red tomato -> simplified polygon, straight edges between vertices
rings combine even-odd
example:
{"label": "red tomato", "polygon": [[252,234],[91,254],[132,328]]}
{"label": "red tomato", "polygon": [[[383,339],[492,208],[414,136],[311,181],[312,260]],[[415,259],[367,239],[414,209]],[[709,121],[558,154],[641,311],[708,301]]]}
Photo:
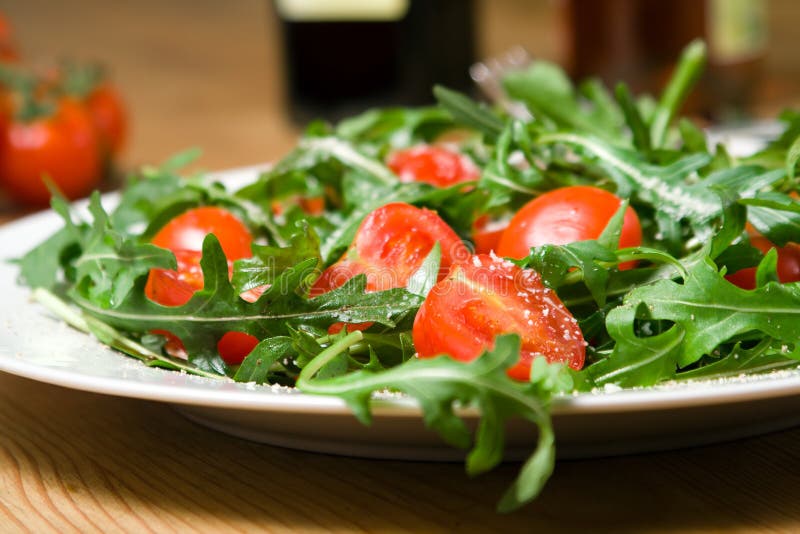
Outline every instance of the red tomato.
{"label": "red tomato", "polygon": [[442,252],[440,278],[444,276],[454,260],[469,257],[469,251],[457,235],[435,212],[403,203],[392,203],[377,209],[368,215],[361,224],[348,251],[338,262],[327,269],[315,283],[312,290],[315,294],[320,294],[338,287],[357,274],[363,273],[367,274],[367,291],[378,291],[405,286],[411,276],[421,265],[435,244],[439,241]]}
{"label": "red tomato", "polygon": [[[621,200],[613,194],[602,189],[590,186],[570,186],[557,189],[543,194],[529,202],[516,213],[501,238],[497,251],[499,255],[519,259],[527,256],[531,247],[548,244],[561,245],[573,242],[598,238],[620,205]],[[640,223],[634,210],[629,206],[625,213],[619,245],[620,249],[641,245],[642,235]],[[620,265],[624,268],[633,265]]]}
{"label": "red tomato", "polygon": [[495,337],[504,333],[517,333],[521,339],[520,361],[507,371],[512,378],[524,381],[529,379],[531,361],[538,355],[542,355],[550,362],[560,362],[580,370],[585,360],[585,342],[577,322],[553,291],[542,284],[539,274],[529,269],[524,270],[507,261],[488,255],[475,255],[472,259],[454,264],[446,278],[435,285],[418,311],[413,328],[413,341],[419,356],[423,358],[446,354],[460,361],[471,361],[493,345]]}
{"label": "red tomato", "polygon": [[[232,272],[233,261],[251,256],[252,235],[244,224],[228,211],[217,207],[200,207],[188,211],[172,219],[157,233],[152,242],[158,246],[172,250],[175,254],[178,264],[178,270],[151,269],[145,288],[145,295],[155,302],[167,306],[180,306],[189,301],[194,293],[203,287],[203,274],[200,266],[202,243],[207,233],[213,233],[218,239],[227,258],[229,271]],[[223,360],[230,365],[240,364],[259,341],[254,336],[241,332],[231,331],[222,336],[217,345],[218,351]],[[159,331],[168,338],[167,349],[173,354],[186,354],[180,341],[172,333]],[[243,293],[242,298],[252,302],[264,291],[260,288]]]}
{"label": "red tomato", "polygon": [[218,352],[224,361],[230,365],[239,365],[246,358],[259,342],[257,338],[244,332],[230,331],[224,334],[217,344],[217,348]]}
{"label": "red tomato", "polygon": [[[435,212],[402,203],[392,203],[375,210],[364,219],[348,252],[336,263],[326,269],[311,289],[312,297],[339,287],[352,277],[362,273],[367,276],[366,291],[371,292],[406,286],[411,275],[417,270],[438,241],[442,252],[440,266],[439,279],[443,278],[453,261],[469,257],[469,251],[457,235]],[[371,323],[348,325],[348,330],[365,330]],[[329,327],[329,333],[337,333],[344,327],[340,322]]]}
{"label": "red tomato", "polygon": [[93,90],[85,100],[85,104],[98,131],[103,151],[110,156],[118,155],[123,147],[127,137],[128,122],[127,115],[122,99],[118,91],[110,84],[104,83]]}
{"label": "red tomato", "polygon": [[100,182],[101,174],[98,139],[90,117],[83,106],[71,99],[61,99],[54,115],[35,119],[30,122],[11,121],[0,133],[0,180],[12,199],[31,205],[42,206],[49,202],[50,194],[42,179],[44,175],[49,177],[67,198],[74,199],[88,194]]}
{"label": "red tomato", "polygon": [[228,211],[219,207],[205,206],[189,210],[169,221],[155,236],[152,240],[153,244],[171,250],[201,251],[203,241],[207,234],[213,233],[217,237],[228,260],[231,261],[252,256],[251,245],[253,238],[247,227],[237,218]]}
{"label": "red tomato", "polygon": [[486,215],[478,218],[473,225],[473,230],[472,237],[474,244],[476,254],[488,254],[496,251],[503,233],[508,226],[509,220],[492,220]]}
{"label": "red tomato", "polygon": [[462,182],[478,180],[479,170],[467,157],[457,152],[438,146],[421,145],[394,152],[389,158],[387,165],[404,182],[424,182],[439,187],[448,187]]}
{"label": "red tomato", "polygon": [[[759,235],[750,237],[751,244],[765,254],[772,248],[776,248],[778,254],[777,269],[778,278],[781,283],[787,283],[800,281],[800,245],[793,243],[789,243],[782,247],[776,247],[765,237]],[[728,274],[725,278],[739,287],[745,289],[754,289],[756,285],[755,277],[756,271],[755,267],[740,270],[734,273]]]}

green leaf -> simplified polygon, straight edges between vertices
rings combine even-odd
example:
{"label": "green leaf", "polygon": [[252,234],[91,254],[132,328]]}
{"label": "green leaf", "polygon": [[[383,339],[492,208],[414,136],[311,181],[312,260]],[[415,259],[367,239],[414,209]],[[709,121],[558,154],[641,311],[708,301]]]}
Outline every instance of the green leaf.
{"label": "green leaf", "polygon": [[664,146],[667,130],[670,123],[704,68],[706,59],[706,45],[701,41],[697,40],[689,44],[684,50],[679,60],[674,73],[661,95],[651,123],[651,138],[653,147],[658,148]]}
{"label": "green leaf", "polygon": [[767,337],[751,348],[745,348],[738,342],[728,355],[714,362],[677,375],[676,379],[685,380],[716,379],[738,377],[744,374],[753,374],[771,372],[776,370],[797,368],[800,364],[800,345],[795,345],[792,352],[787,345],[778,343]]}
{"label": "green leaf", "polygon": [[756,229],[773,243],[779,246],[783,246],[789,242],[797,242],[800,235],[800,202],[785,194],[776,192],[767,191],[758,194],[753,198],[743,199],[739,202],[747,207],[748,219]]}
{"label": "green leaf", "polygon": [[[617,344],[607,361],[598,364],[604,372],[594,377],[601,383],[612,378],[619,380],[620,385],[647,384],[654,380],[668,377],[674,361],[682,368],[697,361],[704,355],[711,354],[717,347],[739,335],[756,332],[785,343],[795,343],[800,336],[800,286],[796,284],[783,284],[770,283],[754,290],[742,290],[723,278],[711,260],[701,254],[686,263],[686,273],[683,283],[661,280],[633,290],[625,298],[623,304],[610,312],[607,319],[607,329]],[[636,320],[665,321],[676,324],[670,330],[671,334],[649,337],[638,337],[635,327]],[[625,368],[626,360],[644,351],[649,353],[643,357],[659,368],[659,372],[642,377],[630,372],[616,371]]]}
{"label": "green leaf", "polygon": [[265,339],[259,342],[243,361],[233,377],[234,380],[240,382],[254,382],[260,384],[267,382],[272,367],[276,362],[292,353],[293,345],[292,338],[287,336],[277,336]]}
{"label": "green leaf", "polygon": [[440,272],[441,254],[441,245],[437,241],[418,269],[411,276],[408,281],[406,288],[409,293],[425,298],[429,292],[437,282]]}
{"label": "green leaf", "polygon": [[258,287],[271,285],[280,274],[310,258],[317,259],[316,267],[320,267],[322,262],[319,239],[313,229],[307,222],[304,221],[298,224],[300,230],[290,238],[289,246],[283,248],[256,244],[252,246],[253,254],[251,258],[237,260],[234,265],[234,271],[231,282],[237,292],[241,293]]}
{"label": "green leaf", "polygon": [[456,122],[479,131],[491,139],[496,138],[504,127],[503,121],[492,112],[463,94],[438,85],[433,88],[434,95],[440,105],[452,115]]}
{"label": "green leaf", "polygon": [[559,128],[568,128],[606,138],[614,135],[604,125],[598,124],[583,112],[572,83],[561,68],[554,64],[538,61],[526,69],[509,72],[503,79],[503,87],[512,99],[522,101],[534,116],[549,119]]}
{"label": "green leaf", "polygon": [[800,158],[800,136],[798,136],[792,144],[789,149],[787,153],[786,160],[786,176],[792,180],[795,176],[795,169]]}
{"label": "green leaf", "polygon": [[[511,511],[536,497],[552,471],[555,457],[552,428],[546,407],[549,397],[544,389],[516,382],[508,377],[505,370],[517,361],[519,352],[519,339],[514,335],[497,337],[494,348],[467,365],[444,356],[428,359],[413,359],[391,369],[376,373],[364,370],[327,380],[313,379],[313,374],[332,356],[320,354],[321,363],[313,362],[302,371],[297,383],[298,389],[309,394],[334,395],[345,400],[362,422],[370,422],[370,402],[372,393],[388,389],[401,391],[416,399],[420,404],[426,424],[439,433],[446,442],[466,448],[471,440],[469,432],[455,410],[456,406],[473,405],[480,410],[481,416],[477,437],[468,460],[470,474],[476,474],[494,467],[503,457],[497,452],[502,450],[504,421],[512,417],[522,417],[536,425],[540,431],[536,451],[524,465],[519,477],[498,505],[501,511]],[[355,331],[346,338],[358,338]]]}
{"label": "green leaf", "polygon": [[633,145],[639,150],[646,153],[652,149],[650,137],[650,133],[627,85],[623,83],[619,83],[616,87],[615,93],[616,99],[624,115],[626,123],[633,137]]}

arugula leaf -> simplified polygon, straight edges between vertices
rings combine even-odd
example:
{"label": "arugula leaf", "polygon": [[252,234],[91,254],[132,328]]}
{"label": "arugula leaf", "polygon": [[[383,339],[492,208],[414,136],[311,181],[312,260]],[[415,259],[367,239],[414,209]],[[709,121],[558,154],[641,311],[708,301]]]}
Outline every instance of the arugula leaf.
{"label": "arugula leaf", "polygon": [[[303,369],[296,385],[303,393],[336,396],[343,399],[362,423],[369,424],[371,420],[370,401],[373,393],[388,389],[401,391],[416,399],[420,404],[426,424],[440,434],[446,442],[466,449],[471,443],[470,432],[456,412],[456,407],[474,405],[480,409],[481,419],[472,450],[467,459],[468,474],[475,475],[493,468],[502,459],[504,422],[511,417],[521,417],[538,426],[539,434],[536,450],[523,466],[520,475],[498,504],[498,511],[511,512],[537,496],[552,471],[555,459],[552,425],[546,409],[550,396],[560,384],[541,380],[536,385],[514,382],[505,371],[518,360],[519,340],[515,334],[496,338],[495,348],[467,365],[443,356],[430,359],[413,359],[391,369],[376,373],[364,370],[327,380],[313,379],[316,372],[341,350],[341,346],[332,346],[329,353],[323,352]],[[354,331],[341,341],[341,345],[357,342],[362,333]]]}
{"label": "arugula leaf", "polygon": [[[648,385],[673,376],[677,367],[685,367],[697,361],[704,355],[711,354],[717,347],[738,335],[753,332],[759,332],[781,342],[793,344],[800,336],[800,285],[770,283],[754,290],[742,290],[723,278],[711,260],[701,254],[685,263],[686,273],[682,284],[669,280],[662,280],[635,289],[626,296],[622,305],[612,310],[607,316],[607,329],[617,344],[608,359],[596,364],[593,376],[598,383],[612,381],[621,385]],[[657,336],[643,337],[636,332],[635,324],[637,320],[668,321],[675,324],[666,332]]]}
{"label": "arugula leaf", "polygon": [[675,378],[681,380],[716,379],[741,376],[746,373],[751,374],[770,372],[775,370],[797,368],[800,364],[800,345],[795,345],[794,350],[790,352],[789,347],[785,344],[775,342],[772,338],[767,337],[751,348],[744,348],[741,343],[737,343],[728,355],[702,367],[681,373]]}
{"label": "arugula leaf", "polygon": [[682,53],[672,77],[665,88],[657,105],[651,124],[651,138],[653,146],[657,148],[664,146],[668,126],[694,84],[699,77],[704,67],[706,59],[706,47],[702,41],[696,40],[689,44]]}
{"label": "arugula leaf", "polygon": [[490,139],[496,138],[504,127],[503,121],[485,107],[478,104],[465,95],[441,86],[434,86],[433,91],[434,95],[440,105],[452,115],[456,122],[475,129],[483,133]]}

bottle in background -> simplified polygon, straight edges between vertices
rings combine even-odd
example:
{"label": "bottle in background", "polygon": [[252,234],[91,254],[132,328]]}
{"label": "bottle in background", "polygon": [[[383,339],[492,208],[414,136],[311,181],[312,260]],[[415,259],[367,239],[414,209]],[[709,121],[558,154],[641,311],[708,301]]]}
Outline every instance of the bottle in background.
{"label": "bottle in background", "polygon": [[570,71],[576,79],[597,75],[609,84],[624,79],[637,91],[657,92],[667,79],[682,48],[693,39],[702,38],[707,42],[709,53],[708,68],[694,95],[687,103],[687,111],[717,118],[726,118],[746,112],[758,84],[767,42],[767,4],[763,0],[561,0],[567,40]]}
{"label": "bottle in background", "polygon": [[276,12],[281,22],[291,116],[301,123],[318,117],[333,120],[376,106],[419,105],[432,102],[431,88],[436,82],[466,92],[472,87],[467,71],[474,58],[473,1],[467,0],[275,0]]}

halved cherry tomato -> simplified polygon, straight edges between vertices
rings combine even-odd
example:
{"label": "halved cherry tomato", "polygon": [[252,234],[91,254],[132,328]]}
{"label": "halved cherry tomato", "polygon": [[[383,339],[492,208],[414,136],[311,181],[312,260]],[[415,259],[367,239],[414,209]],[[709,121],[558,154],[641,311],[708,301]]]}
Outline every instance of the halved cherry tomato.
{"label": "halved cherry tomato", "polygon": [[[158,246],[172,250],[178,262],[178,270],[151,269],[145,288],[145,295],[155,302],[167,306],[180,306],[189,301],[194,293],[203,287],[203,274],[200,266],[202,242],[207,234],[212,233],[218,238],[228,261],[228,270],[232,273],[233,261],[252,256],[251,248],[252,236],[247,227],[237,218],[226,210],[216,207],[200,207],[188,211],[172,219],[157,233],[152,242]],[[258,343],[258,339],[246,333],[233,331],[225,333],[216,345],[222,359],[230,365],[238,365]],[[167,348],[174,354],[185,354],[181,341],[169,332],[159,331],[158,333],[167,337]],[[252,290],[241,295],[245,300],[255,301],[262,291]]]}
{"label": "halved cherry tomato", "polygon": [[106,82],[96,87],[86,98],[85,103],[100,137],[103,152],[112,157],[118,155],[126,142],[128,130],[128,119],[121,95],[110,83]]}
{"label": "halved cherry tomato", "polygon": [[504,333],[517,333],[521,339],[520,360],[507,373],[513,378],[525,381],[529,379],[531,362],[538,355],[544,356],[548,361],[565,363],[574,369],[581,369],[585,359],[585,342],[576,320],[551,289],[545,287],[536,271],[528,269],[523,270],[510,262],[490,255],[475,255],[470,260],[455,263],[446,278],[435,285],[420,308],[413,325],[413,340],[419,356],[423,358],[446,354],[460,361],[471,361],[493,345],[495,337]]}
{"label": "halved cherry tomato", "polygon": [[[613,194],[600,188],[589,186],[570,186],[557,189],[543,194],[529,202],[516,213],[501,238],[497,251],[499,255],[519,259],[527,256],[531,247],[548,244],[561,245],[573,242],[598,238],[619,207],[621,200]],[[628,207],[625,212],[619,245],[620,249],[641,245],[642,237],[641,227],[638,217],[632,208]],[[633,264],[620,264],[620,268],[631,268]]]}
{"label": "halved cherry tomato", "polygon": [[444,277],[455,259],[469,257],[469,251],[457,235],[435,212],[403,203],[392,203],[377,209],[368,215],[361,224],[347,253],[336,263],[327,269],[314,284],[311,294],[319,294],[335,289],[357,274],[365,273],[367,277],[366,291],[378,291],[405,286],[411,276],[419,267],[438,241],[441,249],[440,278]]}
{"label": "halved cherry tomato", "polygon": [[[778,280],[782,283],[787,283],[800,281],[800,245],[793,243],[788,243],[782,247],[776,247],[765,236],[757,235],[750,238],[751,244],[765,254],[772,248],[776,248],[778,254],[777,267]],[[739,270],[734,273],[728,274],[725,278],[739,287],[745,289],[754,289],[756,285],[755,274],[756,276],[756,268],[752,267]]]}
{"label": "halved cherry tomato", "polygon": [[[469,256],[469,251],[457,235],[435,212],[402,203],[392,203],[377,209],[366,217],[357,231],[356,236],[347,253],[336,263],[326,269],[311,289],[311,295],[316,296],[339,287],[351,278],[363,272],[366,276],[366,292],[372,292],[405,286],[410,278],[419,268],[436,243],[440,243],[441,253],[439,280],[445,276],[450,265],[455,261]],[[347,325],[349,331],[368,328],[372,323]],[[339,332],[343,326],[340,322],[329,327],[329,333]]]}
{"label": "halved cherry tomato", "polygon": [[60,99],[54,115],[36,118],[28,122],[13,119],[0,133],[0,181],[10,196],[16,200],[32,206],[44,206],[49,202],[50,194],[42,178],[50,178],[67,198],[74,199],[88,194],[100,182],[101,172],[98,138],[89,114],[82,105],[72,99]]}
{"label": "halved cherry tomato", "polygon": [[424,182],[439,187],[447,187],[463,182],[477,180],[479,176],[479,170],[467,157],[455,151],[440,146],[420,145],[392,153],[389,158],[387,164],[403,182]]}

